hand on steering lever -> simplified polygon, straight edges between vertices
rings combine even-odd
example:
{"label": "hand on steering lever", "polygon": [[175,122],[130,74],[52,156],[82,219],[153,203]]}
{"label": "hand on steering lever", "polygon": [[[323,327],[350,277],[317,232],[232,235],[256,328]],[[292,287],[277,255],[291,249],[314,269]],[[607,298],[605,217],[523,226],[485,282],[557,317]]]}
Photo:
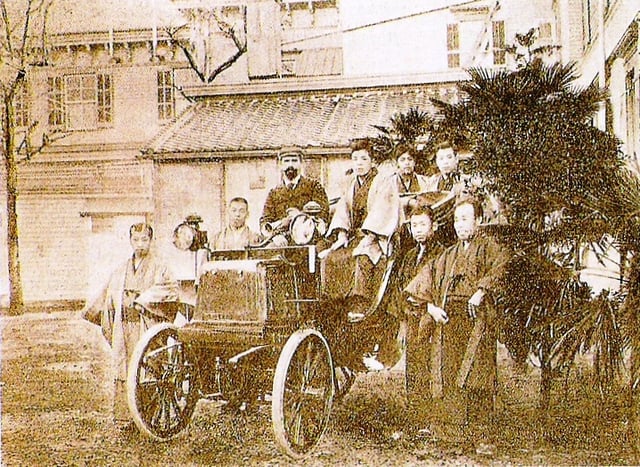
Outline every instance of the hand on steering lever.
{"label": "hand on steering lever", "polygon": [[286,238],[283,234],[278,234],[274,236],[273,236],[271,240],[272,245],[280,248],[285,247],[289,244]]}

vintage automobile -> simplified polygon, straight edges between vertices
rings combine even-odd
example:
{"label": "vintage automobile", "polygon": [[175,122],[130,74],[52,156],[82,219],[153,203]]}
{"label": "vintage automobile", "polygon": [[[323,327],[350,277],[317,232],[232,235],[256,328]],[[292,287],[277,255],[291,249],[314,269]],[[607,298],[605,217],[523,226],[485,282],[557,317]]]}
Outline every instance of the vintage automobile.
{"label": "vintage automobile", "polygon": [[[271,404],[272,425],[277,444],[283,452],[294,458],[304,457],[316,446],[325,431],[334,402],[346,393],[354,380],[354,370],[364,369],[359,362],[344,355],[362,355],[363,349],[344,349],[344,326],[353,326],[349,330],[369,336],[380,335],[370,329],[384,324],[384,314],[375,311],[381,303],[393,266],[392,260],[387,263],[379,293],[367,318],[356,324],[349,324],[336,317],[346,315],[337,302],[325,299],[318,255],[315,243],[324,226],[315,218],[314,206],[310,207],[273,233],[286,231],[292,246],[277,248],[265,244],[240,250],[209,251],[204,273],[200,276],[194,310],[185,305],[183,312],[190,319],[180,326],[166,321],[149,329],[138,343],[129,366],[127,386],[129,406],[135,422],[141,432],[158,441],[166,441],[176,436],[188,426],[197,403],[201,399],[220,401],[226,411],[264,404]],[[206,234],[199,229],[198,217],[192,217],[176,228],[174,242],[178,247],[195,251],[206,247]],[[369,347],[373,342],[362,339]]]}

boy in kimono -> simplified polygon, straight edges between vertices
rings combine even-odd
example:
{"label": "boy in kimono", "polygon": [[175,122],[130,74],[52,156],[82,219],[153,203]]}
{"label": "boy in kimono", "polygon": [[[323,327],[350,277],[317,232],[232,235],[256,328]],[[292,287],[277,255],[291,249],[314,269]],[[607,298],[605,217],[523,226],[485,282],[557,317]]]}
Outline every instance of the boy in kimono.
{"label": "boy in kimono", "polygon": [[434,235],[436,228],[433,211],[430,206],[431,202],[428,196],[423,194],[418,196],[409,216],[409,229],[415,244],[403,257],[394,280],[395,284],[391,291],[396,294],[396,299],[388,309],[393,314],[400,320],[406,320],[406,362],[405,381],[409,406],[412,411],[420,411],[430,399],[429,388],[429,358],[430,352],[428,339],[419,338],[418,332],[420,319],[411,313],[407,313],[407,304],[403,290],[411,281],[427,262],[437,257],[444,249]]}

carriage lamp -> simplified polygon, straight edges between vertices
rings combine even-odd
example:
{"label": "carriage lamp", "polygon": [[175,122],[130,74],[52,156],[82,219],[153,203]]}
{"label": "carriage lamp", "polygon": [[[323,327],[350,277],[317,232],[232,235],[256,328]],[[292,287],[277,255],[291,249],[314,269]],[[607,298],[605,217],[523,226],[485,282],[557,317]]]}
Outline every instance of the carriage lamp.
{"label": "carriage lamp", "polygon": [[198,214],[193,214],[186,217],[186,219],[174,229],[173,236],[173,243],[178,249],[183,250],[197,251],[206,247],[207,243],[208,243],[207,232],[200,230],[200,223],[202,222],[202,218]]}
{"label": "carriage lamp", "polygon": [[326,232],[326,223],[316,215],[321,212],[321,206],[313,201],[309,201],[303,208],[303,213],[295,217],[292,221],[290,227],[290,234],[293,241],[298,245],[306,245],[310,243],[319,236],[323,236]]}

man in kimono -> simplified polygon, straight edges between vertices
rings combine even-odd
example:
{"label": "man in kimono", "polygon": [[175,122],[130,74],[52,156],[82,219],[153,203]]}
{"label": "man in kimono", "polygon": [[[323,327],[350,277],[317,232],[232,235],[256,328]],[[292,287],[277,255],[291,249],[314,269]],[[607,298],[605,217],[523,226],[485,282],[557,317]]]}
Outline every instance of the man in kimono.
{"label": "man in kimono", "polygon": [[176,301],[178,297],[178,285],[169,270],[150,250],[153,233],[151,226],[138,222],[130,227],[129,235],[133,253],[131,257],[113,272],[106,286],[98,297],[83,310],[83,318],[101,326],[103,334],[111,346],[115,373],[114,419],[117,424],[126,427],[131,421],[127,404],[126,387],[127,367],[135,346],[141,335],[146,329],[164,318],[152,314],[147,310],[150,304],[159,302]]}
{"label": "man in kimono", "polygon": [[457,151],[448,140],[440,142],[436,147],[436,165],[440,172],[429,177],[427,182],[429,189],[426,191],[444,191],[459,190],[461,186],[464,186],[464,182],[467,177],[459,172],[459,156]]}
{"label": "man in kimono", "polygon": [[[378,214],[368,220],[368,225],[371,230],[386,232],[392,231],[393,223],[397,224],[393,230],[399,232],[400,248],[401,255],[412,247],[413,242],[407,224],[412,207],[416,205],[416,197],[418,193],[434,191],[433,185],[430,178],[419,174],[415,171],[417,159],[419,154],[412,146],[401,144],[394,150],[396,167],[395,172],[386,178],[378,192],[372,194],[371,204],[371,211],[375,213],[384,212],[385,216],[381,218]],[[391,215],[389,213],[391,209],[398,212]]]}
{"label": "man in kimono", "polygon": [[261,240],[261,236],[250,229],[246,222],[249,212],[248,202],[245,198],[239,197],[235,197],[229,202],[228,211],[228,225],[222,230],[216,233],[212,238],[211,245],[214,250],[242,249],[250,245],[257,245]]}
{"label": "man in kimono", "polygon": [[430,349],[428,340],[419,339],[418,332],[420,319],[412,313],[407,313],[407,305],[404,289],[428,261],[432,260],[442,253],[444,249],[434,236],[436,226],[433,212],[430,206],[433,200],[427,195],[423,194],[418,196],[409,216],[409,225],[414,245],[403,257],[389,290],[393,297],[386,310],[398,319],[406,322],[406,361],[405,382],[410,409],[415,412],[426,408],[425,403],[430,401],[429,368]]}
{"label": "man in kimono", "polygon": [[[260,220],[261,233],[267,237],[276,232],[285,230],[293,218],[302,211],[305,205],[311,201],[317,203],[320,207],[320,211],[316,216],[326,224],[329,216],[329,205],[328,198],[323,186],[316,180],[302,175],[302,167],[303,155],[301,150],[297,148],[283,148],[278,155],[278,165],[281,175],[281,181],[273,188],[268,193]],[[288,242],[285,235],[277,234],[271,239],[274,246],[286,246]]]}
{"label": "man in kimono", "polygon": [[334,298],[349,296],[352,307],[350,318],[355,321],[363,319],[376,294],[385,267],[389,240],[398,225],[397,193],[384,188],[386,176],[378,172],[372,143],[367,139],[358,139],[351,143],[351,161],[354,176],[335,208],[326,236],[331,239],[335,238],[330,247],[319,254],[321,259],[326,258],[325,279],[327,293]]}
{"label": "man in kimono", "polygon": [[430,390],[434,405],[430,411],[432,428],[443,433],[444,437],[462,440],[468,435],[473,436],[473,430],[465,429],[470,422],[479,429],[476,434],[480,437],[486,435],[490,425],[496,389],[496,343],[495,314],[492,304],[499,278],[503,274],[510,256],[494,240],[479,233],[478,228],[482,215],[482,207],[477,201],[467,198],[459,201],[454,210],[454,227],[459,241],[444,251],[438,258],[427,263],[405,289],[420,318],[420,333],[432,341],[430,369]]}
{"label": "man in kimono", "polygon": [[[427,191],[447,192],[451,193],[455,198],[462,196],[467,189],[470,179],[468,175],[461,173],[459,167],[459,157],[458,150],[447,139],[436,145],[436,151],[435,162],[439,172],[429,177],[427,183],[429,187]],[[451,213],[441,220],[439,229],[437,235],[440,242],[446,246],[450,245],[456,241],[456,235],[453,226]]]}

